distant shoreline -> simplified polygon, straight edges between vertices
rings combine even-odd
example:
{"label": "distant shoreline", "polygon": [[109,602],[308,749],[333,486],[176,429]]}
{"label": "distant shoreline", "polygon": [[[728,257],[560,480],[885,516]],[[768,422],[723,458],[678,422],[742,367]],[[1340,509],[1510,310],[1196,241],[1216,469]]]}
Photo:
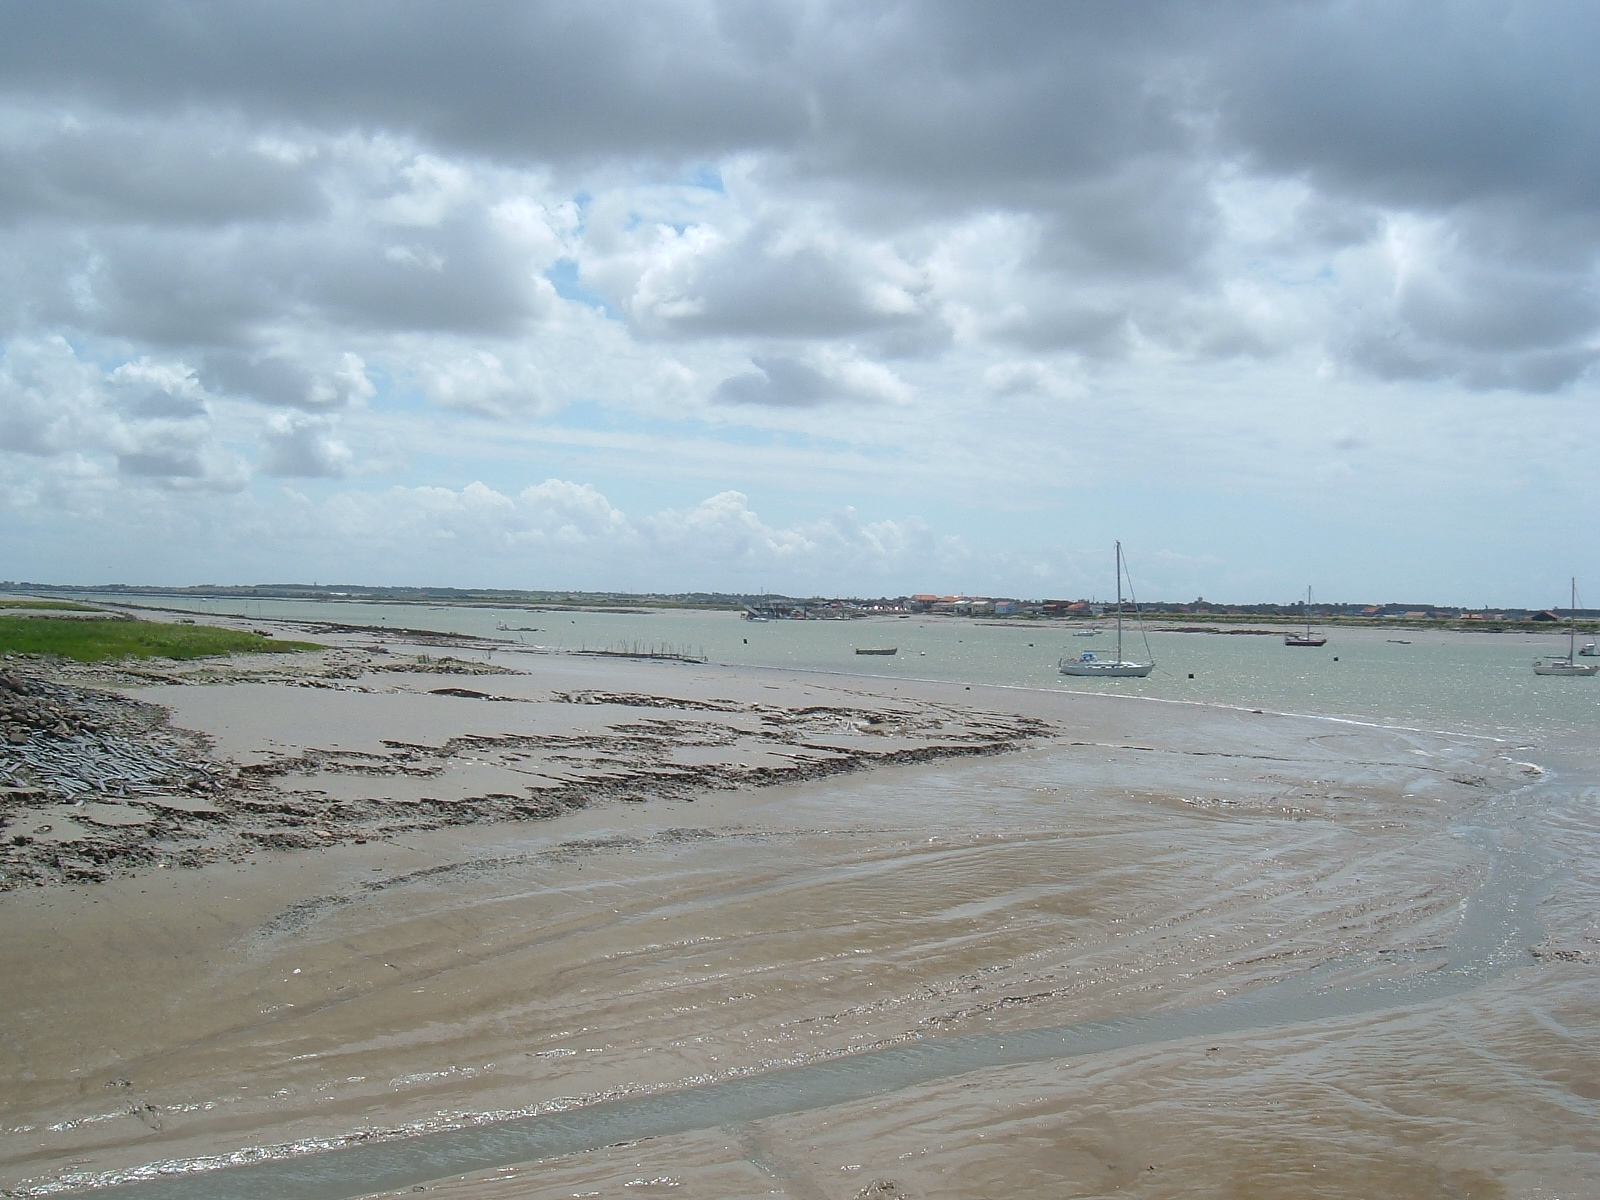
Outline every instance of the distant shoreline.
{"label": "distant shoreline", "polygon": [[[140,599],[234,602],[262,601],[367,604],[406,608],[451,608],[537,612],[593,613],[626,616],[651,615],[664,611],[739,612],[761,598],[713,593],[641,594],[382,588],[298,589],[293,587],[171,588],[114,585],[94,586],[11,583],[0,586],[0,608],[7,594],[109,597],[103,602],[138,607]],[[1569,630],[1568,620],[1519,615],[1501,618],[1425,617],[1397,614],[1365,616],[1311,613],[1309,623],[1324,629],[1369,629],[1495,633],[1545,633]],[[1276,634],[1307,623],[1308,617],[1295,612],[1182,612],[1159,606],[1140,606],[1144,622],[1154,632],[1214,632]],[[1058,616],[1053,614],[1021,612],[996,616],[924,611],[888,612],[864,608],[831,617],[970,621],[974,624],[1026,628],[1079,628],[1110,623],[1116,614]],[[1600,616],[1579,617],[1571,626],[1588,638],[1600,634]],[[856,599],[824,602],[830,605],[876,605],[885,601]],[[1249,632],[1227,626],[1269,626]],[[816,606],[823,603],[814,598],[793,603]]]}

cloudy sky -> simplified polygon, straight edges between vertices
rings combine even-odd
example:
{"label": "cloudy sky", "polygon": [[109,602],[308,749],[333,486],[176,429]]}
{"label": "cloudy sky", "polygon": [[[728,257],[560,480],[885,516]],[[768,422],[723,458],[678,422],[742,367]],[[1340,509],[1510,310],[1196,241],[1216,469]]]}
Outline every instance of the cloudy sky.
{"label": "cloudy sky", "polygon": [[55,2],[8,9],[0,70],[0,579],[169,583],[299,581],[605,589],[1085,595],[1109,592],[1111,540],[1124,540],[1142,595],[1289,600],[1309,583],[1327,599],[1545,605],[1565,596],[1569,573],[1600,603],[1600,292],[1600,8],[1588,2],[922,2],[793,0],[519,3]]}

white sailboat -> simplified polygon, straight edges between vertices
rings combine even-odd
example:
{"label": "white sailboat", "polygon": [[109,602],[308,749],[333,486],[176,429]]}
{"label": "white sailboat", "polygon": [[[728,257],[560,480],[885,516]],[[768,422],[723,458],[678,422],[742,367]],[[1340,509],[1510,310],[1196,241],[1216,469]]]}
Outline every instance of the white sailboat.
{"label": "white sailboat", "polygon": [[[1116,659],[1102,659],[1094,651],[1085,651],[1076,659],[1061,659],[1058,665],[1061,673],[1068,676],[1109,678],[1146,677],[1151,673],[1154,663],[1145,639],[1146,656],[1151,660],[1143,663],[1123,660],[1122,613],[1122,584],[1124,575],[1120,540],[1115,545],[1117,585],[1116,618]],[[1136,620],[1140,618],[1136,598],[1134,604]],[[1141,636],[1144,631],[1140,619]]]}
{"label": "white sailboat", "polygon": [[1534,674],[1545,676],[1593,677],[1600,673],[1600,663],[1576,663],[1575,658],[1576,642],[1575,614],[1577,606],[1575,576],[1571,586],[1571,601],[1569,609],[1569,647],[1566,656],[1547,657],[1535,661],[1533,666]]}
{"label": "white sailboat", "polygon": [[1328,639],[1319,632],[1314,631],[1311,621],[1311,608],[1313,601],[1312,589],[1308,585],[1304,613],[1306,620],[1304,633],[1291,632],[1284,635],[1284,645],[1291,647],[1320,647],[1326,645]]}

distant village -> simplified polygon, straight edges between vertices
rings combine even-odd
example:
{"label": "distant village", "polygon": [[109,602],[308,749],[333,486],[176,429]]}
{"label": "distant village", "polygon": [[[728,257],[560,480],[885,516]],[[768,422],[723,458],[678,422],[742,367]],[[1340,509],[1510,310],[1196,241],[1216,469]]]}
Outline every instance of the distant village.
{"label": "distant village", "polygon": [[[747,616],[769,619],[841,619],[879,615],[923,615],[965,617],[1089,620],[1115,614],[1116,604],[1083,599],[1028,600],[1013,598],[955,595],[918,594],[890,599],[799,599],[765,596],[742,601]],[[1211,603],[1202,598],[1187,602],[1140,602],[1136,610],[1147,617],[1200,619],[1257,618],[1344,620],[1474,621],[1500,623],[1516,621],[1555,622],[1574,616],[1584,618],[1600,617],[1600,610],[1473,609],[1421,604],[1273,603],[1242,605]],[[1136,612],[1134,602],[1123,601],[1124,614]]]}

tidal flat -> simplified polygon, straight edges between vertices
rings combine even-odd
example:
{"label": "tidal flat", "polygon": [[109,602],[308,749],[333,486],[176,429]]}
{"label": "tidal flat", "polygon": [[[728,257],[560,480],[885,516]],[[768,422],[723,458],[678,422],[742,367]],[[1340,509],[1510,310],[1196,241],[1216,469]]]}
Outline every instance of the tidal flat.
{"label": "tidal flat", "polygon": [[[348,633],[320,654],[52,669],[45,684],[133,714],[185,775],[148,774],[87,795],[35,768],[5,807],[8,891],[0,892],[0,1186],[16,1196],[104,1188],[126,1195],[361,1195],[385,1187],[466,1197],[1151,1195],[1314,1196],[1584,1196],[1600,1176],[1595,790],[1583,750],[1220,706],[993,686],[440,646]],[[1005,1039],[1109,1025],[1134,1031],[1117,1047],[1015,1061]],[[627,1104],[648,1099],[687,1111],[697,1095],[698,1126],[627,1131]],[[551,1117],[576,1130],[563,1153],[525,1153],[509,1134]],[[919,1047],[970,1047],[948,1073],[913,1079],[894,1065]],[[1187,1027],[1186,1016],[1282,993],[1270,1017]],[[808,1101],[802,1071],[834,1063],[852,1071],[849,1088]]]}

